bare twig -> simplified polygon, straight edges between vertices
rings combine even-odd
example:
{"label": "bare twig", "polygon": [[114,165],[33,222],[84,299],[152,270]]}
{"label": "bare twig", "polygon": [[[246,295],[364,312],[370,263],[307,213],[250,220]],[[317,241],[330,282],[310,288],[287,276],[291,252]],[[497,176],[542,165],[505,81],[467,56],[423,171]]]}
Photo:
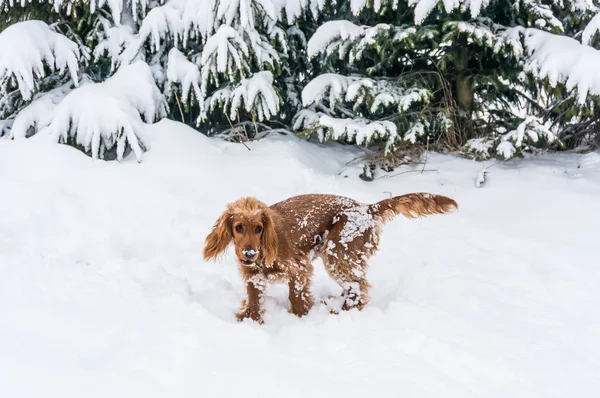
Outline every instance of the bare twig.
{"label": "bare twig", "polygon": [[257,137],[258,135],[258,131],[256,122],[255,117],[254,113],[253,115],[252,113],[252,121],[255,129],[255,133]]}
{"label": "bare twig", "polygon": [[174,91],[175,96],[176,100],[180,113],[182,121],[182,123],[185,123],[184,118],[183,112],[182,109],[177,93]]}
{"label": "bare twig", "polygon": [[244,130],[245,140],[248,141],[249,139],[249,137],[246,128],[245,124],[241,124],[241,122],[240,117],[238,112],[238,125],[242,125],[242,126]]}
{"label": "bare twig", "polygon": [[245,137],[241,136],[241,133],[237,132],[230,119],[226,112],[224,113],[231,127],[231,129],[234,135],[240,135],[240,138],[243,145],[249,150],[251,150],[245,143],[243,139]]}
{"label": "bare twig", "polygon": [[[376,180],[378,179],[387,178],[391,178],[399,175],[416,172],[419,172],[419,170],[411,170],[403,172],[402,172],[391,175],[384,175],[380,177],[376,178]],[[425,170],[425,169],[420,171],[421,173],[424,172],[432,172],[439,171],[436,169],[429,169]]]}
{"label": "bare twig", "polygon": [[428,134],[427,136],[426,151],[425,156],[425,160],[423,164],[423,169],[422,167],[421,173],[423,173],[425,169],[427,163],[428,157],[428,149],[430,137]]}

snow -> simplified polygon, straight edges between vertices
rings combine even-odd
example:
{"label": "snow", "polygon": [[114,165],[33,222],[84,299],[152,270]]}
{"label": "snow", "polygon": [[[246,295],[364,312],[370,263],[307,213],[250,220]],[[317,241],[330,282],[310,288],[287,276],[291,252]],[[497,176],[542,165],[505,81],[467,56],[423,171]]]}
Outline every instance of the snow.
{"label": "snow", "polygon": [[230,120],[237,120],[239,111],[243,108],[250,114],[255,116],[257,121],[262,121],[275,115],[280,110],[280,99],[273,86],[274,80],[271,71],[263,71],[253,74],[251,78],[241,80],[237,86],[233,89],[229,86],[222,88],[206,99],[203,110],[199,118],[200,122],[206,120],[209,116],[207,112],[212,111],[218,107],[229,110],[228,116]]}
{"label": "snow", "polygon": [[[131,397],[200,396],[221,397],[366,397],[592,397],[599,390],[600,324],[596,239],[600,221],[596,211],[600,188],[600,154],[542,156],[505,163],[490,169],[486,185],[478,190],[472,183],[482,164],[429,153],[427,168],[437,172],[408,174],[366,183],[357,178],[358,167],[345,165],[360,153],[336,144],[324,147],[276,134],[243,146],[207,138],[179,124],[165,120],[145,128],[151,147],[142,163],[94,161],[70,147],[48,143],[39,135],[23,141],[0,140],[0,183],[4,194],[0,213],[0,365],[0,394],[7,397],[81,397]],[[234,312],[245,292],[231,251],[217,264],[202,261],[202,241],[227,202],[252,194],[270,204],[296,194],[328,191],[371,203],[394,194],[421,191],[445,194],[457,200],[461,208],[452,214],[413,220],[400,218],[384,227],[379,252],[370,260],[371,301],[364,310],[332,315],[320,304],[302,319],[287,313],[287,292],[285,286],[269,286],[264,325],[235,322]],[[341,291],[316,264],[314,292],[317,300]]]}
{"label": "snow", "polygon": [[143,20],[139,32],[140,38],[144,41],[150,38],[150,43],[155,52],[159,52],[161,40],[165,39],[167,35],[173,38],[173,46],[177,47],[184,34],[184,25],[182,17],[182,13],[179,7],[180,4],[176,1],[168,1],[165,5],[153,8],[148,13]]}
{"label": "snow", "polygon": [[517,150],[522,148],[527,142],[537,143],[542,137],[548,142],[554,141],[558,138],[545,126],[540,118],[534,116],[530,116],[518,125],[516,129],[502,136],[502,142],[498,145],[497,150],[503,157],[507,159],[513,156]]}
{"label": "snow", "polygon": [[60,34],[55,32],[45,22],[34,20],[15,23],[0,32],[0,90],[5,92],[5,87],[12,79],[16,79],[19,90],[24,100],[29,102],[37,88],[36,80],[45,77],[44,65],[48,66],[52,72],[57,71],[61,74],[67,70],[75,84],[78,85],[78,62],[80,54],[77,44]]}
{"label": "snow", "polygon": [[221,25],[215,34],[208,39],[204,47],[202,54],[202,64],[207,65],[214,62],[216,65],[215,71],[223,73],[229,71],[230,76],[233,76],[231,57],[235,62],[236,69],[242,69],[242,58],[240,55],[248,56],[248,48],[246,44],[243,40],[233,28],[227,25]]}
{"label": "snow", "polygon": [[[438,4],[442,3],[446,12],[449,13],[457,9],[464,11],[469,10],[471,18],[475,19],[479,16],[482,10],[490,4],[491,0],[409,0],[408,5],[415,6],[414,11],[414,20],[417,25],[422,24],[425,20],[438,5]],[[524,8],[528,8],[535,7],[538,14],[542,8],[538,5],[536,1],[524,0],[525,5]],[[519,5],[515,5],[515,7],[519,7]]]}
{"label": "snow", "polygon": [[[600,76],[597,72],[596,65],[600,64],[600,51],[588,46],[580,44],[577,40],[565,36],[553,34],[536,29],[512,28],[508,30],[517,31],[524,35],[524,39],[527,58],[526,68],[541,79],[547,78],[551,85],[555,86],[559,83],[564,83],[568,90],[577,88],[578,100],[582,105],[586,100],[588,94],[600,95]],[[515,37],[508,32],[507,36]],[[523,50],[516,50],[517,54]]]}
{"label": "snow", "polygon": [[490,156],[490,151],[494,146],[494,140],[489,139],[485,138],[475,138],[470,140],[465,144],[464,148],[469,151],[482,156],[484,159]]}
{"label": "snow", "polygon": [[329,102],[332,110],[336,102],[343,101],[344,94],[348,89],[349,83],[355,81],[356,78],[346,76],[334,73],[325,73],[317,76],[306,85],[302,91],[302,102],[305,107],[319,102],[324,98],[326,93],[329,92]]}
{"label": "snow", "polygon": [[366,145],[376,138],[385,139],[386,143],[386,151],[391,149],[397,138],[397,128],[395,124],[389,121],[371,121],[367,119],[355,118],[337,118],[322,114],[319,119],[319,125],[326,128],[328,132],[329,139],[338,140],[343,139],[348,142],[354,142],[359,145]]}
{"label": "snow", "polygon": [[121,65],[129,63],[139,56],[138,51],[143,41],[135,34],[131,26],[125,25],[112,26],[108,20],[99,16],[98,18],[99,22],[102,26],[102,31],[99,32],[98,43],[93,50],[94,60],[99,61],[108,56],[111,61],[111,72]]}
{"label": "snow", "polygon": [[32,102],[19,112],[14,119],[10,133],[10,137],[16,139],[25,138],[29,135],[35,133],[40,129],[48,125],[52,120],[53,113],[56,107],[64,98],[71,89],[71,84],[66,84],[46,93],[41,93],[35,96]]}
{"label": "snow", "polygon": [[105,149],[111,149],[116,145],[117,159],[121,160],[127,145],[131,146],[138,160],[141,161],[142,153],[147,146],[143,136],[143,117],[146,122],[151,122],[166,115],[165,103],[160,92],[154,83],[151,71],[144,61],[137,61],[132,64],[121,67],[112,77],[101,83],[87,83],[67,94],[58,104],[47,121],[47,125],[39,130],[38,134],[49,136],[56,142],[66,142],[70,138],[90,152],[93,159],[101,157]]}
{"label": "snow", "polygon": [[[358,167],[345,165],[360,153],[336,144],[325,147],[274,134],[243,146],[207,138],[179,124],[165,120],[145,128],[151,146],[142,163],[94,161],[70,147],[48,143],[39,135],[23,141],[0,140],[0,184],[4,194],[0,213],[0,365],[0,393],[7,397],[81,397],[149,397],[281,397],[401,397],[593,397],[600,387],[597,371],[600,364],[600,274],[597,267],[597,200],[600,194],[600,154],[542,156],[505,163],[490,169],[486,185],[478,190],[472,183],[482,164],[429,153],[427,168],[437,172],[407,174],[366,183],[357,178]],[[364,310],[332,315],[320,304],[302,319],[287,313],[287,292],[284,286],[269,286],[264,325],[235,322],[234,312],[245,293],[231,251],[217,264],[202,261],[202,241],[227,202],[251,194],[270,204],[296,194],[328,191],[371,203],[394,194],[421,191],[445,194],[457,200],[461,208],[452,214],[413,220],[400,218],[384,227],[379,252],[370,260],[371,301]],[[317,263],[314,292],[317,300],[340,291]]]}
{"label": "snow", "polygon": [[590,45],[594,36],[597,34],[600,29],[600,12],[594,16],[586,26],[582,33],[582,39],[581,37],[582,44],[586,45]]}
{"label": "snow", "polygon": [[338,20],[334,21],[328,21],[319,26],[308,42],[307,49],[307,54],[309,58],[313,58],[321,53],[329,52],[328,47],[333,43],[340,41],[345,41],[354,39],[363,35],[365,31],[365,29],[350,22],[345,20]]}
{"label": "snow", "polygon": [[167,70],[167,78],[170,83],[181,83],[182,98],[184,102],[188,101],[190,92],[193,88],[196,100],[199,100],[202,96],[199,85],[201,79],[199,67],[188,60],[187,57],[176,48],[172,48],[169,52]]}
{"label": "snow", "polygon": [[307,9],[310,2],[310,0],[273,0],[274,5],[278,12],[277,16],[277,20],[284,21],[282,11],[285,11],[285,15],[286,17],[285,21],[290,25],[294,24],[297,19],[301,17],[303,10]]}
{"label": "snow", "polygon": [[256,115],[259,121],[268,119],[279,111],[279,98],[273,86],[274,81],[272,73],[269,71],[256,72],[250,79],[242,79],[238,87],[232,92],[231,105],[231,119],[235,121],[239,109],[243,105],[247,112]]}

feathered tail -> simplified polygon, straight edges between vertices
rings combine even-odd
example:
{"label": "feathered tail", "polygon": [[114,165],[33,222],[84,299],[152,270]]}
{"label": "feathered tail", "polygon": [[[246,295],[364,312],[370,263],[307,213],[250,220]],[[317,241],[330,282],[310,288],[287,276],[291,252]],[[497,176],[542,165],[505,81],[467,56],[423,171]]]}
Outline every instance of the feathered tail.
{"label": "feathered tail", "polygon": [[394,219],[396,215],[401,214],[408,218],[415,218],[429,215],[446,213],[458,208],[456,201],[445,196],[427,193],[412,193],[383,200],[377,203],[370,205],[370,213],[376,218],[382,221],[388,221]]}

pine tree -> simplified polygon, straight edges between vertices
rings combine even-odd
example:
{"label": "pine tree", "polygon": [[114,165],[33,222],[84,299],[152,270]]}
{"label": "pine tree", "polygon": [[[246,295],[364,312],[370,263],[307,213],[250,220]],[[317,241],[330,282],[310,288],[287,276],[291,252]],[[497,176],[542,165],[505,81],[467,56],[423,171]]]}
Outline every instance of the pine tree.
{"label": "pine tree", "polygon": [[[538,34],[553,41],[576,31],[582,21],[575,19],[590,11],[584,3],[576,4],[566,12],[562,1],[546,2],[535,0],[515,3],[503,0],[489,1],[462,1],[340,0],[330,4],[331,8],[323,11],[329,18],[308,41],[308,53],[320,66],[303,92],[305,109],[296,115],[294,128],[309,135],[318,134],[321,140],[333,139],[361,144],[380,143],[385,153],[407,143],[432,144],[438,147],[465,148],[485,156],[497,153],[509,158],[532,145],[547,145],[561,142],[555,138],[564,134],[566,123],[565,114],[559,121],[549,115],[546,102],[556,86],[545,80],[543,71],[530,62],[531,50],[538,49],[539,41],[527,40],[530,36]],[[571,107],[567,115],[585,116],[580,107]],[[555,70],[555,63],[548,66],[551,70]],[[566,27],[562,20],[570,21]]]}
{"label": "pine tree", "polygon": [[[205,0],[126,1],[64,0],[0,1],[0,101],[0,135],[19,138],[48,132],[59,142],[74,145],[94,157],[122,159],[131,149],[139,160],[148,143],[143,136],[143,125],[165,116],[190,124],[205,134],[247,139],[257,138],[260,131],[295,131],[324,140],[332,139],[363,145],[379,145],[385,154],[405,145],[468,150],[480,157],[498,154],[510,158],[533,146],[565,145],[570,148],[598,138],[597,97],[600,85],[592,66],[597,64],[600,20],[594,1],[534,0],[514,2],[506,0]],[[99,97],[114,105],[111,116],[79,105]],[[133,90],[119,89],[115,83],[131,81],[137,85]],[[20,48],[14,49],[15,37],[20,39]]]}
{"label": "pine tree", "polygon": [[[15,77],[1,87],[5,92],[0,103],[0,120],[4,119],[1,131],[6,134],[20,113],[31,115],[32,96],[43,97],[54,87],[61,87],[52,97],[58,102],[77,86],[78,81],[102,84],[120,69],[138,61],[147,64],[152,72],[152,82],[147,82],[152,91],[161,90],[164,94],[163,101],[154,102],[157,108],[154,116],[161,117],[164,103],[168,103],[170,116],[195,126],[208,135],[222,132],[251,138],[260,130],[271,128],[265,122],[289,119],[297,110],[295,79],[289,64],[288,26],[282,21],[295,21],[304,12],[292,2],[264,0],[232,1],[200,0],[196,1],[168,0],[161,5],[144,1],[85,2],[61,1],[39,3],[48,14],[31,12],[28,5],[24,8],[10,0],[0,0],[0,11],[14,16],[14,22],[37,17],[56,22],[48,28],[55,34],[71,35],[77,47],[79,73],[72,76],[72,84],[68,87],[63,71],[48,65],[52,73],[61,75],[53,87],[45,87],[41,79],[34,79],[36,88],[28,87],[27,95],[14,95],[17,87]],[[79,142],[87,152],[100,157],[105,149],[115,147],[124,125],[107,134],[99,134],[101,145],[93,151],[91,142]],[[21,118],[18,135],[11,131],[11,136],[23,136],[22,129],[35,133],[51,121]],[[16,23],[15,28],[24,31],[22,23]],[[9,30],[2,35],[8,40]],[[90,133],[79,136],[96,136]],[[295,38],[292,43],[302,42]]]}

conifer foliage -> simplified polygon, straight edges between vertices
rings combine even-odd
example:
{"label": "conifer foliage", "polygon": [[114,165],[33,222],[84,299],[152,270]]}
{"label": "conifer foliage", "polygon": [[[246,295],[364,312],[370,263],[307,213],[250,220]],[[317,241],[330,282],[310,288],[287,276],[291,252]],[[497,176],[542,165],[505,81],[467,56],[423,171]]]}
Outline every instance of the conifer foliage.
{"label": "conifer foliage", "polygon": [[121,159],[131,150],[139,161],[149,144],[143,135],[143,125],[167,116],[195,127],[202,133],[240,140],[252,139],[273,130],[379,148],[386,154],[403,147],[427,145],[431,148],[459,150],[481,158],[497,155],[508,158],[533,148],[567,148],[598,143],[597,99],[600,94],[600,73],[596,71],[600,54],[600,10],[595,1],[545,0],[510,1],[504,0],[167,0],[34,0],[30,1],[0,0],[0,136],[21,140],[35,134],[50,134],[57,142],[74,145],[95,158]]}

